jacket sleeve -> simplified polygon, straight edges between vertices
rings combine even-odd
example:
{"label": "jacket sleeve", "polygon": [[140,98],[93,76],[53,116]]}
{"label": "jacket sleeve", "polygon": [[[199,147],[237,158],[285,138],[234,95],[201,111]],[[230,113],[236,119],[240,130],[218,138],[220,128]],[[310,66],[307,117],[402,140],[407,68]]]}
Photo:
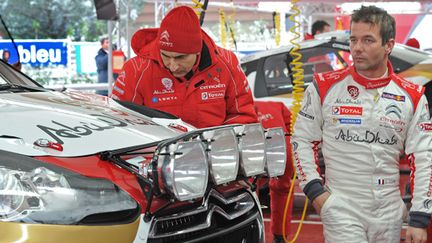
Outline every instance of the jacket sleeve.
{"label": "jacket sleeve", "polygon": [[238,60],[234,53],[224,50],[226,56],[228,56],[228,61],[225,63],[231,71],[231,82],[228,83],[226,98],[226,108],[227,112],[226,117],[224,124],[233,124],[238,123],[243,124],[250,123],[254,123],[258,122],[257,117],[255,110],[251,91],[248,84],[247,78],[242,70]]}
{"label": "jacket sleeve", "polygon": [[300,186],[311,201],[324,192],[325,192],[319,171],[318,162],[318,146],[322,140],[322,130],[323,122],[320,98],[316,82],[313,82],[313,85],[309,85],[305,92],[304,99],[300,110],[296,119],[293,135],[291,140],[294,156],[294,161],[300,182]]}
{"label": "jacket sleeve", "polygon": [[137,69],[138,66],[137,63],[138,60],[136,58],[132,58],[125,63],[122,70],[119,75],[113,86],[111,98],[124,101],[129,101],[133,102],[137,104],[143,105],[144,103],[143,96],[142,98],[140,87],[140,81],[137,74],[140,70]]}
{"label": "jacket sleeve", "polygon": [[425,96],[422,96],[418,104],[412,119],[408,127],[407,136],[405,143],[405,152],[408,156],[411,170],[411,185],[413,198],[412,199],[412,206],[410,210],[410,216],[409,225],[414,227],[423,228],[428,226],[432,211],[432,199],[431,195],[432,191],[432,125],[429,114],[427,101]]}

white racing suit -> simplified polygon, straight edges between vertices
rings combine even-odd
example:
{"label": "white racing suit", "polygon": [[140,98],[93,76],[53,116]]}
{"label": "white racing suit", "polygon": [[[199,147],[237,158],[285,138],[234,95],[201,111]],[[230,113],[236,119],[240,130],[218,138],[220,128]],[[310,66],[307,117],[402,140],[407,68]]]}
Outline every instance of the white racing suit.
{"label": "white racing suit", "polygon": [[[369,80],[356,73],[354,67],[338,71],[316,74],[314,83],[307,88],[300,113],[297,118],[292,139],[294,158],[302,189],[311,201],[326,191],[331,194],[322,207],[321,216],[324,227],[324,235],[327,242],[400,242],[401,225],[406,209],[400,195],[399,184],[399,159],[404,151],[409,157],[411,168],[411,185],[413,189],[413,197],[409,225],[415,227],[426,228],[430,218],[432,202],[431,193],[432,127],[426,98],[423,94],[424,89],[397,76],[388,63],[388,78]],[[325,165],[325,187],[318,171],[318,146],[321,142]]]}

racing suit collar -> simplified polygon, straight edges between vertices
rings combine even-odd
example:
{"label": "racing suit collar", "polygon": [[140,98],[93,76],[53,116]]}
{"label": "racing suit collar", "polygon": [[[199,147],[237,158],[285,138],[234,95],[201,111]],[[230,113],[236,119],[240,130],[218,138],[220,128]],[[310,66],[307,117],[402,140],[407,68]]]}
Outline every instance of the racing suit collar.
{"label": "racing suit collar", "polygon": [[355,69],[353,65],[350,68],[350,72],[354,80],[355,81],[366,88],[367,89],[374,89],[379,88],[385,86],[390,82],[391,78],[391,77],[394,73],[394,72],[391,64],[389,60],[387,63],[388,72],[387,70],[388,74],[386,77],[377,79],[369,79],[360,75]]}

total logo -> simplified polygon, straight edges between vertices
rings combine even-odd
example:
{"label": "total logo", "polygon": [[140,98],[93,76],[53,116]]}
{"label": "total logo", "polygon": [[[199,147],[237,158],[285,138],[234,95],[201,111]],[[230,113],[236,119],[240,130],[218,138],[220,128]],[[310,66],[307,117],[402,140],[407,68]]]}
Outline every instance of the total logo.
{"label": "total logo", "polygon": [[224,98],[225,94],[225,92],[223,91],[215,91],[213,92],[202,92],[201,96],[202,100],[217,99]]}
{"label": "total logo", "polygon": [[358,116],[362,115],[362,107],[346,106],[333,106],[332,109],[332,114],[335,115],[351,115]]}

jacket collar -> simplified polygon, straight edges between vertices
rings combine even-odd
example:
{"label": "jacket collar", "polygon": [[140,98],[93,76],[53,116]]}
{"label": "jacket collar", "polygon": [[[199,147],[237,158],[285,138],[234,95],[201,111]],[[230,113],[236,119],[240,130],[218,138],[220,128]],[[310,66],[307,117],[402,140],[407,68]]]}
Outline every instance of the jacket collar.
{"label": "jacket collar", "polygon": [[350,68],[350,73],[355,81],[366,88],[367,89],[374,89],[382,87],[387,85],[390,81],[394,72],[392,66],[392,65],[389,60],[387,63],[388,73],[387,77],[376,79],[369,79],[358,74],[353,65]]}

